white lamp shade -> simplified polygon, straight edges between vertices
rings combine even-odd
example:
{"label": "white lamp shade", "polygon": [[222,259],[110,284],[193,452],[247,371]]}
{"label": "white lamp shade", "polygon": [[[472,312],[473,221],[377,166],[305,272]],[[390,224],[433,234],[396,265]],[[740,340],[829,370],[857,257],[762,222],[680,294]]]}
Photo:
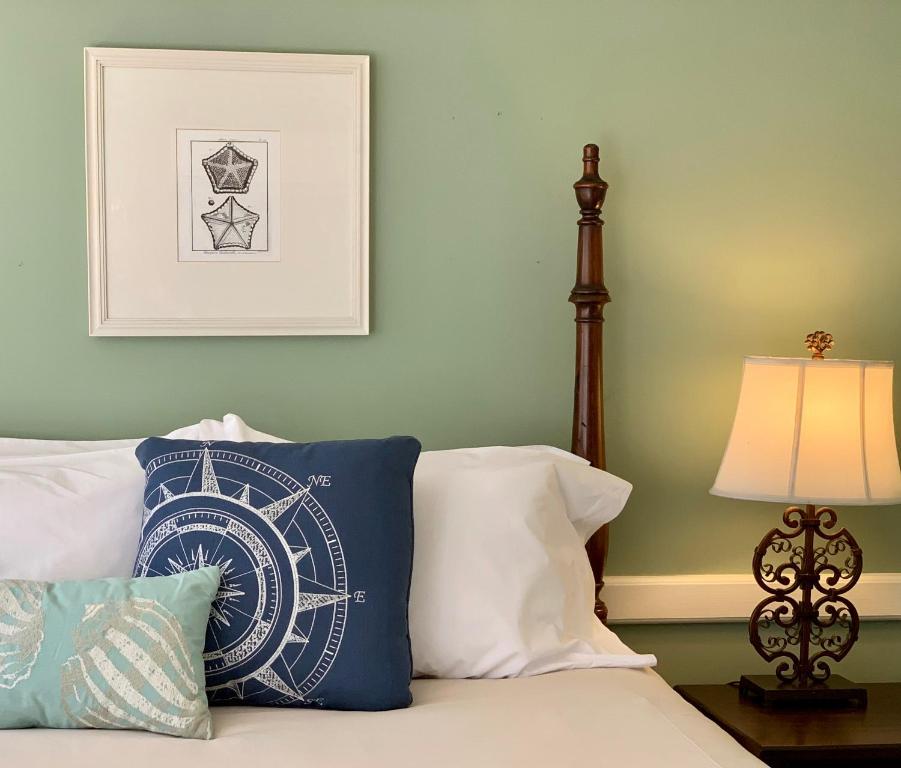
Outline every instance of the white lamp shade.
{"label": "white lamp shade", "polygon": [[786,502],[797,504],[869,505],[901,503],[901,477],[893,421],[892,391],[893,363],[885,362],[758,357],[745,357],[738,407],[729,441],[711,494],[735,498]]}

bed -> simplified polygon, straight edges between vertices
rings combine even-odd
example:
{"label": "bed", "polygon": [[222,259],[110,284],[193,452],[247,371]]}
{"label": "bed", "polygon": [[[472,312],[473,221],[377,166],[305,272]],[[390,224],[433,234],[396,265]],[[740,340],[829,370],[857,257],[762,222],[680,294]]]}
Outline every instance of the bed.
{"label": "bed", "polygon": [[[213,713],[215,739],[208,741],[190,741],[131,731],[96,731],[32,729],[0,731],[0,763],[18,768],[43,768],[47,766],[180,766],[302,763],[335,766],[583,766],[588,765],[740,768],[763,765],[720,729],[690,706],[651,669],[598,668],[563,671],[512,679],[414,679],[412,707],[381,712],[359,712],[233,707],[215,707]],[[570,297],[576,308],[577,342],[572,451],[598,468],[605,467],[603,401],[602,325],[604,305],[611,299],[604,285],[601,209],[608,185],[598,176],[598,147],[588,144],[583,153],[583,175],[574,185],[580,210],[577,279]],[[589,539],[587,548],[595,583],[595,614],[604,622],[607,615],[602,588],[609,539],[606,525]]]}
{"label": "bed", "polygon": [[619,768],[742,768],[763,765],[725,733],[682,700],[651,670],[596,669],[559,672],[528,678],[501,680],[417,680],[413,682],[414,704],[409,709],[372,713],[221,707],[214,710],[216,738],[209,742],[174,739],[139,732],[20,730],[0,733],[2,764],[22,768],[122,766],[134,767],[283,764],[334,766],[344,768],[392,766],[398,768],[482,766],[615,766]]}

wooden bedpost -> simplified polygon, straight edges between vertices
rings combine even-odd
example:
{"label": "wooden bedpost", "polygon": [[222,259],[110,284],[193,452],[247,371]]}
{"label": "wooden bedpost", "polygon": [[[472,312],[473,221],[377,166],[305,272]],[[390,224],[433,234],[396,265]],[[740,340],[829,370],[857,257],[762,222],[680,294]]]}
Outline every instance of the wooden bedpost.
{"label": "wooden bedpost", "polygon": [[[579,222],[577,279],[569,298],[576,308],[576,359],[574,403],[572,433],[572,452],[590,461],[592,465],[602,469],[606,468],[603,398],[603,307],[611,300],[603,279],[603,248],[601,211],[608,185],[598,174],[599,150],[595,144],[587,144],[583,151],[583,176],[573,185],[581,215]],[[596,584],[595,613],[605,623],[607,618],[607,607],[599,595],[604,583],[604,569],[608,546],[608,529],[605,525],[588,541],[587,548]]]}

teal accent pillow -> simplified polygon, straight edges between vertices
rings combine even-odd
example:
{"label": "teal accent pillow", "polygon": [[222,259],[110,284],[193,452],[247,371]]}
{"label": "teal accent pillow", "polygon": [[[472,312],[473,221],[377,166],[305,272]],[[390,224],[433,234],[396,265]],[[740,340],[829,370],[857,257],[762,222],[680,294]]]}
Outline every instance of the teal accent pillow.
{"label": "teal accent pillow", "polygon": [[203,651],[210,608],[218,589],[221,571],[215,566],[165,577],[62,582],[0,581],[0,729],[29,727],[135,729],[189,738],[210,739],[213,732],[205,689]]}

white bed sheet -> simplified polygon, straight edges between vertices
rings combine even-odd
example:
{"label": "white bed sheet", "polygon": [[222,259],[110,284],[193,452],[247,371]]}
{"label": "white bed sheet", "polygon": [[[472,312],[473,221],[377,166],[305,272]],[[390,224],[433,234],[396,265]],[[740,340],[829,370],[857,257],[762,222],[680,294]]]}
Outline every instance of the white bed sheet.
{"label": "white bed sheet", "polygon": [[247,708],[214,708],[215,740],[204,742],[125,731],[25,730],[0,732],[0,765],[11,768],[161,768],[301,765],[334,768],[495,768],[533,766],[552,768],[759,768],[764,765],[683,700],[654,671],[631,669],[593,669],[558,672],[531,678],[491,680],[414,680],[414,704],[410,709],[376,713]]}

